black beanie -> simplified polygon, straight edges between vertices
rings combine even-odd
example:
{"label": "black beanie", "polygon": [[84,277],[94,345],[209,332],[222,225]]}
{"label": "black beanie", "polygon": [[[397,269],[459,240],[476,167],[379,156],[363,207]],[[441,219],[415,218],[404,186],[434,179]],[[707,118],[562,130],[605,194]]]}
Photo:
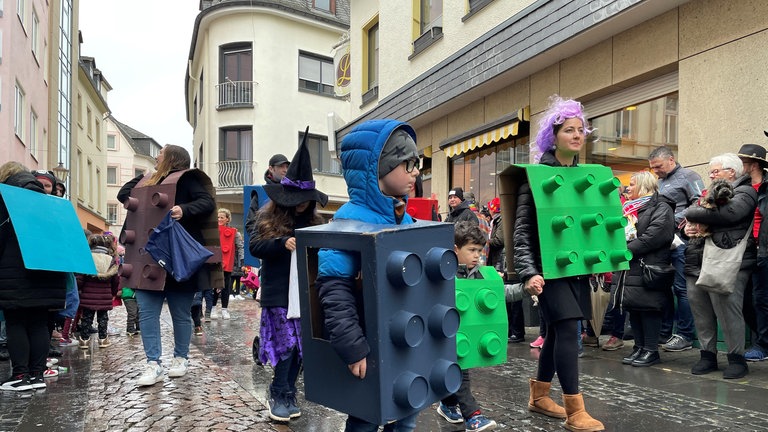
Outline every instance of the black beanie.
{"label": "black beanie", "polygon": [[384,177],[393,170],[400,164],[405,161],[419,158],[416,144],[411,135],[401,129],[396,129],[390,136],[384,146],[379,157],[378,176],[380,178]]}
{"label": "black beanie", "polygon": [[461,187],[457,187],[450,190],[448,195],[449,197],[453,195],[457,196],[462,202],[465,200],[464,197],[463,189]]}

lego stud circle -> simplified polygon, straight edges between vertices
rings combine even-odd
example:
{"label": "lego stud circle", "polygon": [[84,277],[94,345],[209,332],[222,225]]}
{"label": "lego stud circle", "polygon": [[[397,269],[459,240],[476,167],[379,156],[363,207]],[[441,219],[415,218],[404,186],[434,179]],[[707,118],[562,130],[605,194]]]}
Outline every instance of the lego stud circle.
{"label": "lego stud circle", "polygon": [[393,316],[390,322],[390,337],[394,345],[405,348],[409,347],[413,348],[421,344],[424,335],[425,325],[423,319],[419,316],[409,312],[401,310]]}
{"label": "lego stud circle", "polygon": [[590,187],[595,184],[596,180],[594,174],[588,174],[584,176],[575,180],[574,183],[574,187],[577,191],[582,192],[586,191]]}
{"label": "lego stud circle", "polygon": [[442,339],[454,337],[458,330],[460,317],[458,309],[441,304],[438,304],[433,306],[428,316],[427,325],[428,330],[433,337]]}
{"label": "lego stud circle", "polygon": [[162,208],[166,207],[169,203],[169,198],[167,194],[159,192],[155,192],[151,197],[151,202],[154,206]]}
{"label": "lego stud circle", "polygon": [[415,254],[403,251],[394,251],[388,258],[386,266],[386,273],[389,281],[394,287],[410,286],[414,286],[421,280],[422,270],[423,268],[421,259]]}
{"label": "lego stud circle", "polygon": [[557,174],[547,179],[543,180],[541,186],[544,191],[550,194],[552,193],[564,184],[564,178],[561,174]]}
{"label": "lego stud circle", "polygon": [[591,228],[600,225],[604,222],[604,216],[600,213],[589,213],[591,214],[586,214],[582,216],[581,220],[581,224],[583,228]]}
{"label": "lego stud circle", "polygon": [[578,259],[578,253],[574,251],[559,251],[556,256],[556,261],[559,266],[566,266],[575,263]]}
{"label": "lego stud circle", "polygon": [[491,312],[498,308],[500,302],[499,297],[493,290],[487,289],[478,290],[475,296],[475,303],[478,310],[482,312],[487,313]]}
{"label": "lego stud circle", "polygon": [[494,332],[486,332],[480,339],[478,345],[478,349],[482,357],[494,357],[498,355],[502,350],[502,345],[501,338]]}
{"label": "lego stud circle", "polygon": [[584,253],[584,262],[590,265],[597,264],[603,262],[607,259],[607,252],[600,250],[598,251],[592,250]]}
{"label": "lego stud circle", "polygon": [[148,264],[143,267],[142,272],[142,277],[153,281],[158,280],[164,276],[162,268],[156,265]]}
{"label": "lego stud circle", "polygon": [[393,398],[398,405],[407,409],[420,409],[426,404],[429,387],[427,380],[423,377],[412,372],[406,371],[399,375],[395,380],[393,386]]}
{"label": "lego stud circle", "polygon": [[425,271],[429,279],[436,282],[447,280],[452,280],[455,276],[458,266],[458,260],[457,256],[453,250],[444,248],[434,247],[429,250],[426,255]]}
{"label": "lego stud circle", "polygon": [[136,238],[136,232],[133,230],[123,230],[120,235],[120,241],[123,245],[127,245],[132,244],[135,242]]}
{"label": "lego stud circle", "polygon": [[139,205],[139,201],[138,199],[133,197],[129,197],[124,204],[124,208],[128,210],[129,211],[135,211],[137,210]]}
{"label": "lego stud circle", "polygon": [[119,268],[119,275],[122,277],[126,278],[130,278],[133,270],[133,264],[123,263]]}
{"label": "lego stud circle", "polygon": [[612,250],[610,256],[611,262],[615,263],[619,263],[632,260],[633,255],[630,250]]}
{"label": "lego stud circle", "polygon": [[466,357],[470,353],[471,349],[471,344],[468,338],[464,332],[460,332],[456,334],[457,356],[460,359]]}
{"label": "lego stud circle", "polygon": [[606,218],[605,223],[606,227],[610,230],[617,230],[622,229],[627,226],[628,222],[625,216],[619,216],[617,217],[612,217]]}
{"label": "lego stud circle", "polygon": [[621,182],[618,178],[614,177],[604,181],[600,183],[598,187],[602,194],[606,196],[615,191],[621,186]]}
{"label": "lego stud circle", "polygon": [[457,291],[455,297],[456,307],[459,312],[464,312],[468,311],[470,306],[472,302],[470,298],[466,292],[462,291]]}
{"label": "lego stud circle", "polygon": [[442,359],[440,359],[434,363],[429,376],[429,382],[432,389],[437,395],[446,395],[454,393],[459,389],[461,382],[461,370],[457,363]]}
{"label": "lego stud circle", "polygon": [[571,216],[557,216],[552,218],[551,224],[553,231],[560,232],[574,225],[574,218]]}

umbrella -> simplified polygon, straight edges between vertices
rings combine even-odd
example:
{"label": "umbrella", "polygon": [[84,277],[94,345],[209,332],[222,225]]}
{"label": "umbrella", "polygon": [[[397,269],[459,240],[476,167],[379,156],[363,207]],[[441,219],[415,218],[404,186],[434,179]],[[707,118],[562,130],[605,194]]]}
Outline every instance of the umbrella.
{"label": "umbrella", "polygon": [[[610,285],[606,286],[604,274],[598,274],[591,278],[590,277],[591,293],[592,318],[590,322],[596,335],[600,335],[608,303],[610,302]],[[623,272],[619,274],[619,277],[623,277]]]}

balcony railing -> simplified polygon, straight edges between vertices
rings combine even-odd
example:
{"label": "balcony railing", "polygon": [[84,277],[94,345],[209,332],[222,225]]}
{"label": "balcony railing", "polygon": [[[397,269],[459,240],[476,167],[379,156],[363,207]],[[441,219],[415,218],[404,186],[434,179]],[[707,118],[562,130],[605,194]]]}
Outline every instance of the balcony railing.
{"label": "balcony railing", "polygon": [[253,107],[253,89],[255,82],[253,81],[228,81],[228,82],[217,84],[216,87],[218,98],[217,109],[223,109],[235,107]]}
{"label": "balcony railing", "polygon": [[223,189],[237,189],[241,188],[245,185],[250,185],[254,184],[254,170],[256,166],[256,162],[249,160],[231,160],[229,161],[220,161],[216,163],[218,173],[217,177],[218,181],[217,187]]}

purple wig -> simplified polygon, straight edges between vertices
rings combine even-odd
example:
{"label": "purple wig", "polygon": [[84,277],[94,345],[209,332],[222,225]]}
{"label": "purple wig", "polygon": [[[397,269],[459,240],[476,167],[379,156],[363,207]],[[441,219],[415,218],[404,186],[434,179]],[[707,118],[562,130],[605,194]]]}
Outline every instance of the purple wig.
{"label": "purple wig", "polygon": [[571,99],[565,100],[557,95],[550,96],[550,103],[548,108],[539,122],[539,130],[535,142],[535,149],[537,154],[536,161],[540,155],[555,148],[555,140],[556,136],[555,129],[555,125],[562,125],[567,119],[574,118],[579,118],[583,123],[585,135],[589,134],[592,130],[588,128],[588,123],[581,103]]}

